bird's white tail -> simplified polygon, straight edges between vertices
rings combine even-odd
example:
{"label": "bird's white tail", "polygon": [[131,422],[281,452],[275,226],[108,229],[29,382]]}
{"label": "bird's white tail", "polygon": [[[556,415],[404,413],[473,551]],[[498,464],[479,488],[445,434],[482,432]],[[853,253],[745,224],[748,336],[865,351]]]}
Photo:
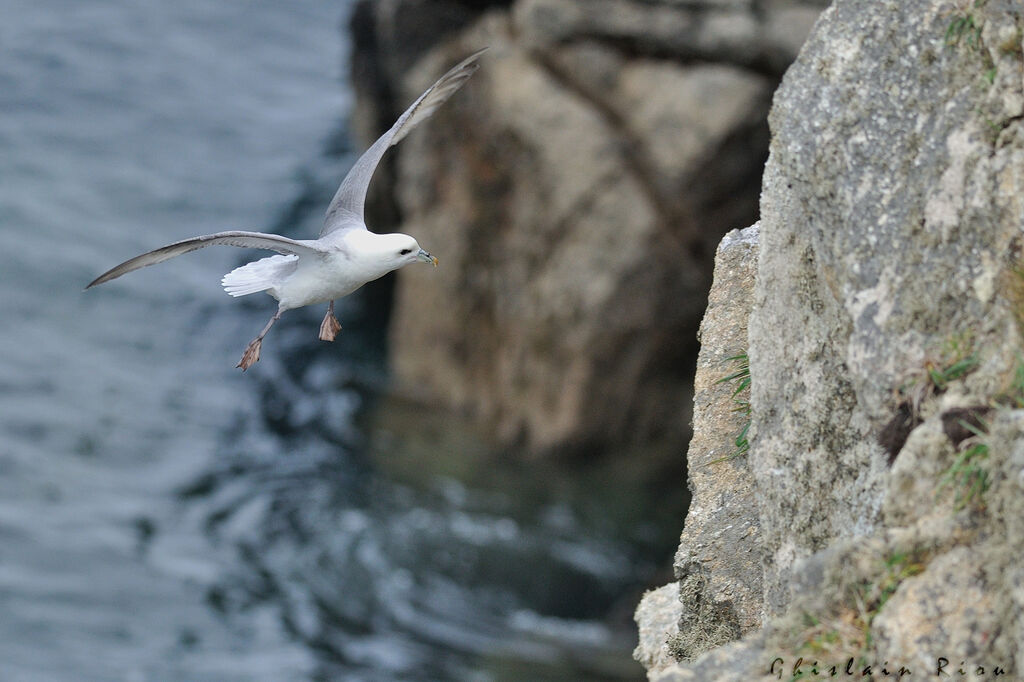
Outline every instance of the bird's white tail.
{"label": "bird's white tail", "polygon": [[222,279],[222,286],[229,295],[237,297],[259,292],[273,288],[294,271],[297,266],[298,256],[292,255],[275,255],[241,266],[226,274]]}

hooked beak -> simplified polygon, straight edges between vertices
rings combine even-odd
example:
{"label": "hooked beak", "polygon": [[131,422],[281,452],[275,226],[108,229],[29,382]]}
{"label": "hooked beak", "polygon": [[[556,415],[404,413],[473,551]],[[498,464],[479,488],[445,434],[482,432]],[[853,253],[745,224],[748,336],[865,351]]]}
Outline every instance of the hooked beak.
{"label": "hooked beak", "polygon": [[417,255],[420,261],[426,263],[432,263],[436,268],[438,264],[438,259],[430,254],[426,251],[421,248]]}

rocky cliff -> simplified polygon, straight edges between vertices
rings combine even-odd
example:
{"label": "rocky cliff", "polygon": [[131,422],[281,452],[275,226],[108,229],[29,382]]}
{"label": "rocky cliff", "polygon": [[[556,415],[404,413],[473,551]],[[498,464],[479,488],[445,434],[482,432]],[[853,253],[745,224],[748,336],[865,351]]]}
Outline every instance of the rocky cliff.
{"label": "rocky cliff", "polygon": [[[741,462],[726,460],[720,478],[694,476],[729,436],[713,418],[688,454],[695,496],[717,504],[690,509],[676,570],[679,582],[650,594],[638,612],[642,633],[638,657],[657,681],[783,679],[853,674],[863,677],[954,677],[1024,679],[1024,573],[1018,560],[1024,547],[1024,261],[1024,10],[1018,1],[837,0],[821,18],[773,99],[771,152],[764,178],[755,273],[725,269],[715,288],[753,281],[737,297],[749,301],[748,350],[751,385],[749,447]],[[730,327],[711,322],[728,333],[702,336],[702,358],[732,354],[742,306]],[[749,545],[735,539],[737,524],[751,527]],[[731,370],[706,367],[698,385]],[[752,608],[760,614],[753,627],[738,617]],[[704,413],[721,407],[697,403],[696,429]],[[735,245],[720,251],[720,261],[738,258]],[[755,551],[758,562],[734,561],[745,551]]]}
{"label": "rocky cliff", "polygon": [[766,147],[768,98],[820,10],[822,2],[731,0],[527,0],[475,3],[450,0],[389,0],[361,3],[354,18],[356,87],[361,94],[357,122],[369,141],[450,64],[482,46],[491,46],[480,72],[431,122],[429,134],[416,134],[397,148],[375,183],[377,227],[411,232],[442,261],[439,270],[403,273],[397,285],[390,355],[399,392],[469,414],[486,425],[499,442],[532,453],[596,451],[629,445],[680,449],[687,439],[697,328],[705,306],[715,246],[725,232],[755,219]]}

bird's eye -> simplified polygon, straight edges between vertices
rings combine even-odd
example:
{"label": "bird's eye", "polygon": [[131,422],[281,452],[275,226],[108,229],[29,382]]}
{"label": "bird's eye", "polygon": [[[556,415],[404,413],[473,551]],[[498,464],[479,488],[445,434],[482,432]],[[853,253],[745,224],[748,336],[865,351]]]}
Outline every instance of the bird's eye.
{"label": "bird's eye", "polygon": [[400,255],[406,255],[412,252],[412,249],[406,248],[407,249],[403,249],[400,251]]}

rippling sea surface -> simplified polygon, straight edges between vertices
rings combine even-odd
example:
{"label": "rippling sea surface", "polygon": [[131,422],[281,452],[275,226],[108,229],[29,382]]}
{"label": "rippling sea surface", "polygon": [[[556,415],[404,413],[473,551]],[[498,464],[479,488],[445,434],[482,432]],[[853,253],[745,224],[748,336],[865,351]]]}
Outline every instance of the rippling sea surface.
{"label": "rippling sea surface", "polygon": [[347,2],[295,0],[286,3],[192,0],[0,0],[0,681],[175,680],[611,680],[643,677],[628,655],[636,640],[629,617],[643,587],[670,561],[671,543],[681,526],[683,471],[670,470],[668,494],[651,486],[666,474],[621,457],[598,467],[524,466],[490,452],[470,426],[387,397],[383,320],[374,291],[347,299],[338,314],[345,329],[334,345],[315,340],[322,309],[290,311],[267,337],[261,362],[244,375],[234,368],[240,353],[276,308],[268,296],[231,300],[219,288],[220,275],[247,260],[241,251],[208,248],[84,293],[84,283],[127,257],[184,237],[227,229],[268,230],[304,239],[315,234],[330,196],[353,158],[346,131]]}

